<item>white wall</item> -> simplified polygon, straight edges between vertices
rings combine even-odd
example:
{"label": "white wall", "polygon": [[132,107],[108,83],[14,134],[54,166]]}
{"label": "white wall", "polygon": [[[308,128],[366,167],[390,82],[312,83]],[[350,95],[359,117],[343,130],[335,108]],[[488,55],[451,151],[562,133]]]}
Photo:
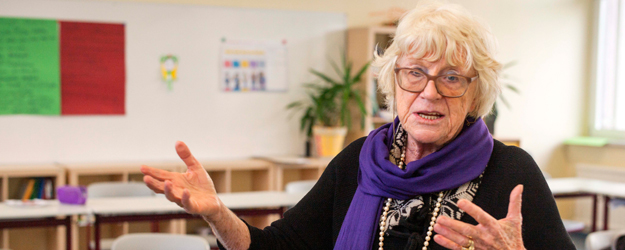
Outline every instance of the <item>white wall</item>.
{"label": "white wall", "polygon": [[499,39],[500,51],[499,59],[503,62],[515,61],[519,63],[505,72],[522,93],[518,95],[510,91],[504,90],[504,94],[511,104],[511,109],[499,105],[500,114],[496,128],[496,136],[504,138],[520,138],[522,147],[530,153],[541,167],[556,176],[565,175],[561,143],[566,139],[583,133],[587,95],[585,91],[589,83],[590,65],[590,50],[592,34],[593,10],[594,5],[592,0],[541,0],[519,1],[499,1],[469,0],[460,2],[479,16],[483,17],[492,27],[495,36]]}
{"label": "white wall", "polygon": [[[560,144],[564,139],[583,133],[585,116],[586,92],[589,80],[590,50],[593,0],[453,0],[484,19],[491,25],[495,36],[499,39],[500,47],[499,59],[503,62],[518,61],[517,65],[506,72],[514,81],[516,86],[522,91],[521,96],[508,91],[504,93],[511,103],[512,109],[500,107],[500,116],[496,128],[496,136],[503,138],[520,138],[523,148],[532,154],[540,166],[556,176],[562,175],[564,165]],[[343,12],[347,14],[349,27],[375,25],[384,19],[380,17],[374,17],[369,13],[383,11],[394,7],[411,8],[416,5],[417,1],[385,0],[339,0],[261,0],[127,0],[125,1],[161,2],[257,8]],[[248,121],[253,124],[260,123],[266,125],[264,121]]]}
{"label": "white wall", "polygon": [[[301,84],[314,79],[307,69],[313,68],[326,72],[331,70],[326,61],[330,56],[336,59],[345,40],[346,21],[345,14],[304,11],[265,10],[223,7],[133,3],[0,0],[0,16],[9,16],[81,21],[121,22],[126,26],[126,114],[122,116],[0,116],[0,164],[21,163],[140,161],[150,160],[177,159],[174,149],[175,140],[185,141],[199,159],[242,158],[260,155],[291,155],[302,154],[304,150],[304,139],[300,132],[298,119],[289,119],[285,108],[288,103],[305,97]],[[223,37],[234,40],[286,41],[288,90],[283,92],[224,93],[218,87],[220,43]],[[159,57],[169,53],[177,55],[179,60],[178,80],[173,84],[173,90],[169,92],[159,76]]]}

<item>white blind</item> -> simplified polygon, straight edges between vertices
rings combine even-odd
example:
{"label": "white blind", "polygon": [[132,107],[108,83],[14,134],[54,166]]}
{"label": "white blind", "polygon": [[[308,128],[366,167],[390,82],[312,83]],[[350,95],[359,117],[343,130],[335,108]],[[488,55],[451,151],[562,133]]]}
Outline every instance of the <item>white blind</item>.
{"label": "white blind", "polygon": [[625,132],[625,4],[620,0],[601,0],[600,5],[598,28],[597,49],[597,60],[595,96],[594,124],[593,125],[594,131],[620,131]]}

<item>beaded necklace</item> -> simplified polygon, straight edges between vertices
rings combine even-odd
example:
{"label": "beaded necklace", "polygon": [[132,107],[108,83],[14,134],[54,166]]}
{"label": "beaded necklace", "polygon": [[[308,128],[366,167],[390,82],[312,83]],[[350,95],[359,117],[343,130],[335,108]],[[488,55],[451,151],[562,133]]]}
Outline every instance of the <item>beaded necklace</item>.
{"label": "beaded necklace", "polygon": [[[444,193],[441,191],[438,196],[436,204],[431,218],[430,225],[427,232],[422,250],[427,250],[432,236],[432,232],[438,216],[443,198]],[[384,240],[384,235],[386,231],[386,222],[391,203],[393,199],[391,198],[387,198],[381,217],[380,225],[379,242],[379,250],[383,250]],[[400,161],[398,167],[403,170],[405,167],[405,156],[406,146],[403,146]]]}

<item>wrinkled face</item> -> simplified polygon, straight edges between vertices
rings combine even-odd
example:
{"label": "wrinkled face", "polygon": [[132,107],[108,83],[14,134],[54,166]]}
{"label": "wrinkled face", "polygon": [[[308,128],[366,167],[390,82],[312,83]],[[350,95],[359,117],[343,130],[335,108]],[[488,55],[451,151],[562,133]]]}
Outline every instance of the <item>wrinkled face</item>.
{"label": "wrinkled face", "polygon": [[[418,93],[413,93],[403,90],[395,83],[395,98],[398,115],[402,125],[413,141],[417,143],[431,145],[439,148],[454,138],[461,130],[467,114],[475,108],[475,96],[476,82],[470,83],[468,89],[464,95],[456,98],[444,97],[437,92],[434,81],[430,80],[422,92]],[[452,74],[470,77],[476,76],[475,70],[470,69],[466,69],[462,67],[454,67],[448,64],[444,58],[434,62],[430,62],[408,56],[403,56],[397,59],[396,67],[402,67],[417,68],[426,73],[433,76],[447,74]]]}

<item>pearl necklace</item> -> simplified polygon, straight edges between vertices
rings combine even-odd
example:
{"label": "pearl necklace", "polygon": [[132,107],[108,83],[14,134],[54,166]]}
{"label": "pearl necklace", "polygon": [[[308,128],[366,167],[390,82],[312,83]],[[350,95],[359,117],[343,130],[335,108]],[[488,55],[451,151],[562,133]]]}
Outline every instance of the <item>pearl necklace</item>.
{"label": "pearl necklace", "polygon": [[[444,193],[441,191],[438,196],[436,205],[432,214],[431,221],[429,222],[430,226],[428,228],[422,250],[427,250],[429,243],[431,239],[433,228],[436,222],[437,217],[438,217]],[[379,244],[379,250],[383,250],[384,240],[384,235],[386,231],[386,224],[388,213],[391,203],[393,199],[391,198],[387,198],[382,214],[380,223]],[[405,146],[402,150],[400,161],[398,167],[403,170],[405,162]]]}

